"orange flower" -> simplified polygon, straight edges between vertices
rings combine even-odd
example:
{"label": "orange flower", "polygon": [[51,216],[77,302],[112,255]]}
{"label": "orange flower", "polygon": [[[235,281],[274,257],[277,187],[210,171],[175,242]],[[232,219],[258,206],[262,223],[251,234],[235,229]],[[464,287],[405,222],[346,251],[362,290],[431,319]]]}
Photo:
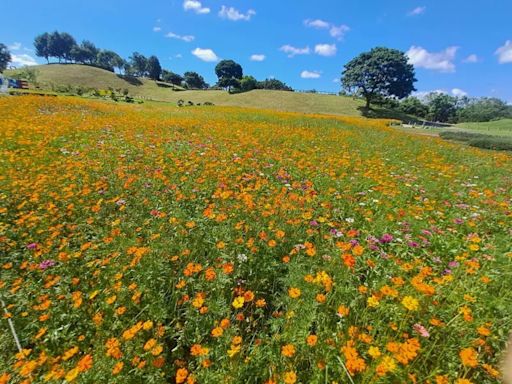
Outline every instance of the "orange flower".
{"label": "orange flower", "polygon": [[476,351],[472,348],[464,348],[459,352],[459,356],[461,360],[463,365],[466,366],[474,368],[474,367],[478,366],[478,355]]}
{"label": "orange flower", "polygon": [[296,352],[294,345],[290,344],[286,344],[288,345],[283,346],[281,350],[281,354],[286,357],[292,357]]}
{"label": "orange flower", "polygon": [[188,370],[185,368],[179,368],[176,373],[176,377],[175,380],[176,384],[180,384],[184,383],[187,378],[188,374]]}
{"label": "orange flower", "polygon": [[301,296],[301,291],[300,289],[295,287],[292,287],[288,289],[288,293],[291,298],[295,299]]}
{"label": "orange flower", "polygon": [[297,378],[296,373],[292,371],[289,371],[284,373],[283,378],[285,384],[295,384],[297,380]]}
{"label": "orange flower", "polygon": [[316,345],[318,338],[316,335],[308,335],[306,339],[308,346],[312,347]]}

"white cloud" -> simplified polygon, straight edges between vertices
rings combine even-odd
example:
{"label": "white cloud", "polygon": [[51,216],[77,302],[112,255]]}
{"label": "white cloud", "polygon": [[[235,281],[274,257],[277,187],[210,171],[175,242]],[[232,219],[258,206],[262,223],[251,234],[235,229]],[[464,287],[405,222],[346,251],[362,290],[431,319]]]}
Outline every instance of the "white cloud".
{"label": "white cloud", "polygon": [[425,13],[426,9],[426,6],[420,6],[415,8],[407,14],[410,16],[417,16],[422,14]]}
{"label": "white cloud", "polygon": [[344,38],[345,34],[351,29],[346,25],[342,25],[338,26],[332,25],[329,32],[331,36],[340,40]]}
{"label": "white cloud", "polygon": [[14,42],[14,43],[8,46],[8,49],[11,51],[17,51],[21,49],[22,45],[22,44],[18,42]]}
{"label": "white cloud", "polygon": [[452,95],[456,97],[463,97],[468,95],[468,93],[458,88],[455,88],[451,90]]}
{"label": "white cloud", "polygon": [[413,46],[405,53],[409,58],[409,62],[419,68],[423,68],[433,70],[437,70],[441,72],[455,72],[455,66],[454,61],[458,47],[454,46],[449,47],[440,52],[429,52],[421,47]]}
{"label": "white cloud", "polygon": [[206,14],[210,13],[210,8],[204,7],[203,7],[201,2],[196,0],[185,0],[183,4],[183,7],[185,11],[192,11],[198,14]]}
{"label": "white cloud", "polygon": [[221,18],[228,19],[233,21],[237,21],[241,20],[248,21],[257,13],[252,9],[248,10],[246,14],[244,14],[232,7],[227,7],[223,5],[222,6],[220,12],[219,10],[219,15]]}
{"label": "white cloud", "polygon": [[290,58],[295,56],[298,55],[303,55],[310,54],[310,48],[307,46],[303,48],[300,48],[294,47],[290,45],[285,45],[280,48],[280,52],[281,51],[287,54]]}
{"label": "white cloud", "polygon": [[191,35],[179,35],[172,32],[170,32],[165,35],[166,37],[181,40],[187,42],[192,42],[195,38],[195,36]]}
{"label": "white cloud", "polygon": [[321,73],[318,71],[311,71],[305,70],[301,72],[300,76],[304,79],[317,79],[321,77]]}
{"label": "white cloud", "polygon": [[326,29],[330,27],[330,23],[323,20],[317,19],[313,20],[309,19],[304,20],[304,24],[305,26],[314,28],[319,29]]}
{"label": "white cloud", "polygon": [[195,48],[191,53],[198,58],[203,61],[208,62],[215,62],[219,60],[218,56],[215,54],[213,50],[209,49]]}
{"label": "white cloud", "polygon": [[252,54],[250,58],[251,61],[261,62],[265,60],[266,56],[263,54]]}
{"label": "white cloud", "polygon": [[29,66],[38,65],[38,64],[35,59],[31,56],[27,54],[22,54],[18,55],[14,54],[11,54],[11,64],[17,67],[24,66]]}
{"label": "white cloud", "polygon": [[161,31],[161,27],[157,26],[155,26],[154,28],[153,26],[153,31],[156,32],[160,32]]}
{"label": "white cloud", "polygon": [[307,27],[318,29],[328,29],[331,36],[340,40],[344,37],[344,35],[351,29],[346,25],[340,25],[338,26],[329,22],[319,19],[306,19],[303,24]]}
{"label": "white cloud", "polygon": [[471,54],[462,61],[465,63],[477,63],[479,60],[478,56],[475,54]]}
{"label": "white cloud", "polygon": [[504,46],[500,47],[496,50],[495,55],[498,55],[498,60],[500,64],[511,63],[512,63],[512,42],[511,40],[507,40]]}
{"label": "white cloud", "polygon": [[319,44],[315,46],[315,53],[321,56],[327,56],[325,57],[333,56],[337,53],[337,48],[335,44]]}
{"label": "white cloud", "polygon": [[183,57],[182,54],[176,54],[174,57],[178,59],[181,59]]}

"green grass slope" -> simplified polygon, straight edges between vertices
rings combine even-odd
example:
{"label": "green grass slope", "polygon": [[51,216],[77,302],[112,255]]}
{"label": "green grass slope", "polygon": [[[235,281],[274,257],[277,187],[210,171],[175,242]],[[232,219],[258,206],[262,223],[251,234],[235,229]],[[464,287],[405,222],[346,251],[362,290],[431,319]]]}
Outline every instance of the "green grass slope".
{"label": "green grass slope", "polygon": [[277,110],[295,112],[329,114],[392,118],[410,120],[411,118],[392,111],[381,109],[374,109],[368,114],[363,111],[364,102],[350,97],[309,93],[301,93],[266,90],[255,90],[250,92],[237,94],[229,94],[224,91],[213,90],[203,91],[177,91],[169,87],[169,84],[156,82],[148,79],[126,79],[111,72],[98,68],[85,65],[67,64],[51,64],[32,67],[37,71],[37,80],[43,89],[51,89],[51,85],[69,85],[100,89],[128,89],[129,95],[159,101],[176,103],[178,100],[191,101],[195,104],[209,102],[222,106],[235,106]]}
{"label": "green grass slope", "polygon": [[496,121],[476,123],[461,123],[456,126],[462,128],[466,130],[478,131],[478,132],[492,135],[507,136],[512,136],[512,119],[501,119]]}

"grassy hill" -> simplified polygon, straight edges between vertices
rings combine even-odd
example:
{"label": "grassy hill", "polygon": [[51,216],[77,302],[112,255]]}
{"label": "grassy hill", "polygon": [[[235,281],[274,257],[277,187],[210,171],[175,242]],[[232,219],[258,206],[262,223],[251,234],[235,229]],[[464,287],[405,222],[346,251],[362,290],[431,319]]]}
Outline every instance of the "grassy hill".
{"label": "grassy hill", "polygon": [[501,119],[496,121],[476,123],[463,123],[457,124],[457,127],[462,128],[466,130],[476,131],[480,133],[503,136],[512,136],[512,119]]}
{"label": "grassy hill", "polygon": [[[51,85],[69,85],[100,89],[128,89],[130,95],[160,101],[176,103],[180,99],[197,103],[211,102],[217,105],[226,106],[238,106],[307,113],[336,114],[357,116],[366,115],[363,110],[364,102],[355,98],[330,95],[264,90],[255,90],[250,92],[238,94],[229,94],[224,91],[211,90],[205,91],[185,91],[169,84],[142,78],[127,79],[105,70],[91,66],[70,64],[51,64],[32,67],[37,71],[37,80],[43,89],[51,89]],[[382,117],[402,119],[403,115],[383,109],[371,110],[371,117]],[[7,75],[13,72],[7,71]]]}

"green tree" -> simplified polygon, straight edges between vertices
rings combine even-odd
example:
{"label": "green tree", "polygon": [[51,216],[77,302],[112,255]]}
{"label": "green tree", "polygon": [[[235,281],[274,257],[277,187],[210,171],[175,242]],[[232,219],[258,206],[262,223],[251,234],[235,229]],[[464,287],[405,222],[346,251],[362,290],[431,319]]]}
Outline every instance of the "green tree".
{"label": "green tree", "polygon": [[12,60],[11,55],[6,45],[1,43],[0,44],[0,73],[1,73],[7,68],[8,64]]}
{"label": "green tree", "polygon": [[346,64],[341,79],[343,87],[349,91],[355,93],[360,94],[366,99],[366,108],[369,108],[372,101],[379,96],[384,97],[396,97],[400,99],[408,96],[415,90],[414,83],[416,81],[414,67],[408,63],[408,59],[404,52],[398,50],[381,47],[377,47],[368,52],[364,52]]}
{"label": "green tree", "polygon": [[225,88],[227,88],[230,92],[232,87],[236,88],[240,87],[240,81],[243,76],[243,70],[241,65],[232,60],[222,60],[217,64],[215,68],[215,72],[218,78],[218,86]]}
{"label": "green tree", "polygon": [[457,111],[458,120],[462,122],[485,122],[498,119],[512,117],[512,111],[510,107],[507,103],[497,98],[481,98],[479,99],[469,99],[462,108]]}
{"label": "green tree", "polygon": [[457,98],[443,93],[434,92],[427,95],[426,99],[429,111],[427,116],[429,120],[445,123],[455,123],[457,120],[456,113],[457,115]]}
{"label": "green tree", "polygon": [[56,31],[49,35],[48,44],[48,54],[49,56],[58,58],[58,61],[64,60],[67,61],[71,59],[72,55],[72,50],[76,43],[75,39],[69,34],[64,32],[62,34]]}
{"label": "green tree", "polygon": [[208,84],[207,84],[202,76],[195,72],[189,71],[184,73],[184,79],[186,86],[190,89],[204,89],[208,88]]}
{"label": "green tree", "polygon": [[164,69],[162,72],[162,80],[166,82],[171,83],[175,85],[181,86],[183,81],[184,81],[184,78],[178,74],[175,73]]}
{"label": "green tree", "polygon": [[149,78],[155,80],[159,80],[162,72],[162,69],[159,61],[157,57],[153,55],[148,58],[147,62],[147,66],[146,68],[148,75]]}
{"label": "green tree", "polygon": [[146,75],[147,73],[147,65],[148,59],[143,55],[137,52],[134,52],[130,58],[129,57],[130,61],[131,72],[136,76],[142,77]]}
{"label": "green tree", "polygon": [[402,112],[422,118],[426,118],[429,111],[429,107],[416,97],[411,96],[402,100],[399,105],[398,109]]}
{"label": "green tree", "polygon": [[50,54],[49,44],[50,38],[50,34],[46,32],[42,34],[35,37],[34,42],[35,52],[36,56],[45,58],[49,64],[49,57],[53,55]]}
{"label": "green tree", "polygon": [[71,53],[72,59],[76,62],[86,64],[95,64],[99,50],[92,42],[85,40],[79,45],[76,45],[72,48]]}
{"label": "green tree", "polygon": [[114,67],[117,67],[118,61],[123,59],[118,55],[118,54],[112,51],[108,50],[102,50],[98,53],[96,63],[99,67],[103,68],[112,72],[114,72]]}
{"label": "green tree", "polygon": [[280,80],[273,78],[269,79],[266,79],[263,81],[258,82],[258,87],[256,88],[263,89],[274,90],[293,91],[293,89]]}
{"label": "green tree", "polygon": [[255,89],[258,87],[258,81],[252,76],[244,76],[240,81],[240,89],[245,92]]}

